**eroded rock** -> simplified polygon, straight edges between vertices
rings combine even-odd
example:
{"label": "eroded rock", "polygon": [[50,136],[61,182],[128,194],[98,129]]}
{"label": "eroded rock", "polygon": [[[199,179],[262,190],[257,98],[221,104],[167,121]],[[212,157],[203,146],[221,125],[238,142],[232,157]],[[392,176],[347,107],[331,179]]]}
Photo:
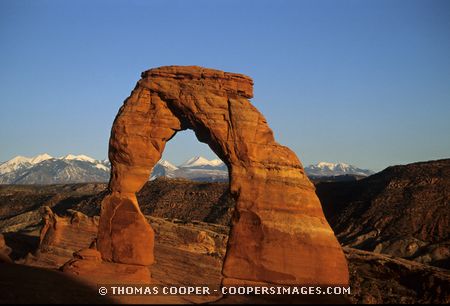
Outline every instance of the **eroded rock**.
{"label": "eroded rock", "polygon": [[12,263],[12,261],[10,257],[9,256],[12,250],[11,249],[11,248],[6,245],[4,237],[1,233],[0,235],[0,264],[1,262],[6,263]]}
{"label": "eroded rock", "polygon": [[109,156],[112,166],[109,187],[110,194],[103,200],[99,225],[98,248],[104,260],[127,264],[150,265],[153,261],[154,234],[140,211],[135,194],[147,181],[153,167],[161,157],[165,144],[180,130],[193,129],[199,141],[206,143],[227,164],[230,175],[230,190],[236,201],[236,208],[223,271],[224,276],[235,279],[287,284],[348,284],[348,268],[343,252],[324,216],[313,185],[308,179],[298,158],[290,149],[277,143],[263,115],[247,100],[253,96],[253,82],[248,76],[193,66],[170,66],[147,70],[120,110],[113,124],[109,146]]}
{"label": "eroded rock", "polygon": [[50,252],[48,251],[73,254],[72,253],[79,250],[78,245],[90,245],[96,238],[98,226],[98,217],[89,217],[81,213],[81,212],[69,210],[68,212],[69,216],[61,217],[56,214],[49,208],[45,206],[46,213],[43,218],[44,224],[41,230],[40,237],[39,249],[41,253]]}
{"label": "eroded rock", "polygon": [[101,260],[101,254],[97,250],[91,249],[84,249],[74,253],[74,259],[64,264],[61,268],[62,271],[66,273],[74,274],[85,280],[87,282],[99,284],[115,284],[119,283],[140,284],[149,284],[151,281],[150,273],[147,267],[136,265],[121,264],[105,262]]}

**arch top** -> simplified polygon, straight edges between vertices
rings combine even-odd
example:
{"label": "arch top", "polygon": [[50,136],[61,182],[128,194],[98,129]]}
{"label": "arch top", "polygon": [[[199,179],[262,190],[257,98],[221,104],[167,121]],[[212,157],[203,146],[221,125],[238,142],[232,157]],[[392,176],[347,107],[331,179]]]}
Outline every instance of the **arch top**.
{"label": "arch top", "polygon": [[160,78],[167,79],[171,79],[183,81],[190,80],[195,81],[208,80],[216,80],[220,84],[221,89],[225,90],[228,94],[232,93],[248,99],[253,98],[253,79],[243,74],[226,72],[219,70],[197,66],[162,66],[157,68],[153,68],[142,72],[141,76],[143,80]]}

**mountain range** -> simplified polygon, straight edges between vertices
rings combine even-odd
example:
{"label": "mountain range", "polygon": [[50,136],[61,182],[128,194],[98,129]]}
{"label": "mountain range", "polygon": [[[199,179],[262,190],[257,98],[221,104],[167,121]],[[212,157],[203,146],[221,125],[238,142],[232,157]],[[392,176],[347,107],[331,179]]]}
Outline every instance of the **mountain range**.
{"label": "mountain range", "polygon": [[[61,157],[53,157],[48,154],[42,154],[32,157],[17,156],[1,164],[0,165],[0,184],[49,184],[68,183],[91,182],[105,182],[109,180],[110,166],[109,160],[97,160],[85,155],[75,155],[71,154]],[[177,166],[165,160],[160,160],[155,166],[151,174],[149,179],[154,181],[157,177],[182,178],[196,181],[219,182],[224,182],[228,181],[228,170],[226,165],[219,159],[209,160],[200,156],[196,156]],[[369,176],[375,172],[343,163],[333,163],[321,162],[315,165],[311,165],[304,168],[309,177],[331,177],[347,175],[364,176]]]}
{"label": "mountain range", "polygon": [[311,177],[324,177],[333,176],[352,175],[361,176],[366,177],[364,176],[369,176],[375,173],[374,171],[366,169],[362,169],[355,166],[344,163],[339,163],[319,162],[319,163],[305,167],[306,174]]}
{"label": "mountain range", "polygon": [[63,157],[57,158],[51,156],[47,154],[42,154],[31,158],[21,156],[17,156],[10,160],[0,165],[0,184],[46,184],[65,183],[88,182],[100,182],[109,180],[109,161],[105,160],[99,161],[85,155],[74,155],[70,154]]}
{"label": "mountain range", "polygon": [[216,181],[220,182],[224,182],[228,181],[228,170],[226,165],[219,159],[209,160],[201,156],[197,156],[190,159],[178,166],[176,166],[165,160],[160,160],[155,166],[150,177],[150,181],[158,177],[179,178],[183,178],[198,181],[203,181],[212,182]]}

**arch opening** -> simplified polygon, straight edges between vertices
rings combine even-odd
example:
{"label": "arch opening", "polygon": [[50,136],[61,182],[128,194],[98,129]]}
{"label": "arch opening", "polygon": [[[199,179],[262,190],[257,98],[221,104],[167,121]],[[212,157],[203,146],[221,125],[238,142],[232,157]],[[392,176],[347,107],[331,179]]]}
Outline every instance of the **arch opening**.
{"label": "arch opening", "polygon": [[[169,276],[172,285],[198,284],[207,284],[215,288],[221,284],[222,278],[221,272],[226,252],[231,219],[236,204],[229,191],[228,173],[224,164],[220,165],[216,163],[218,158],[208,146],[199,142],[193,132],[184,131],[178,133],[167,142],[162,156],[163,164],[167,161],[178,168],[168,173],[168,177],[158,177],[147,183],[137,195],[141,210],[155,230],[155,241],[154,250],[155,262],[151,267],[154,280],[163,280],[167,278],[166,274],[167,267],[180,272]],[[190,146],[190,151],[180,153],[178,149]],[[197,159],[191,157],[198,155],[205,158]],[[155,175],[155,168],[159,169],[158,163],[151,174]],[[211,164],[205,161],[214,161]]]}
{"label": "arch opening", "polygon": [[202,157],[208,160],[212,161],[219,160],[226,164],[210,147],[208,143],[202,142],[196,136],[194,131],[190,129],[182,130],[176,132],[171,138],[167,140],[165,148],[162,154],[161,160],[169,161],[174,165],[178,167],[190,159],[194,157]]}
{"label": "arch opening", "polygon": [[109,146],[109,158],[112,164],[108,195],[103,200],[97,241],[103,260],[126,264],[149,265],[153,264],[154,232],[140,211],[136,195],[148,178],[151,170],[161,157],[167,143],[179,130],[192,129],[199,141],[206,143],[228,165],[230,180],[230,191],[236,202],[235,211],[222,272],[225,282],[260,282],[277,284],[348,285],[348,268],[343,252],[324,216],[313,186],[305,174],[302,165],[293,151],[277,143],[264,117],[248,100],[253,96],[253,81],[246,76],[198,67],[169,66],[146,71],[120,110],[113,124]]}
{"label": "arch opening", "polygon": [[161,159],[153,169],[150,179],[154,184],[148,183],[138,194],[139,206],[146,215],[150,213],[156,217],[173,218],[189,222],[196,221],[214,223],[225,226],[229,226],[235,203],[229,192],[229,178],[227,165],[217,157],[208,146],[199,142],[193,133],[187,131],[179,133],[168,141]]}

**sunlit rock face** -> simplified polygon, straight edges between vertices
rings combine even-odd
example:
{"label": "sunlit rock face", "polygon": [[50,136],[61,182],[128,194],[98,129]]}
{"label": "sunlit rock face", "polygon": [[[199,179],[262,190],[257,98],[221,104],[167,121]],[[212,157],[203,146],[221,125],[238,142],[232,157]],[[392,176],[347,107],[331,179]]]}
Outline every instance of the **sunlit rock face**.
{"label": "sunlit rock face", "polygon": [[109,187],[110,194],[103,200],[100,219],[97,246],[104,260],[123,264],[148,265],[153,263],[154,233],[139,209],[135,193],[140,190],[148,179],[153,167],[160,159],[166,143],[179,131],[189,129],[194,131],[199,141],[206,143],[227,164],[230,175],[230,191],[237,202],[222,274],[229,280],[252,281],[285,284],[348,284],[348,268],[343,252],[324,216],[313,185],[308,179],[298,158],[290,149],[277,143],[264,117],[248,100],[253,97],[253,81],[247,76],[194,66],[167,66],[146,71],[122,106],[113,124],[109,145],[109,157],[112,166]]}

